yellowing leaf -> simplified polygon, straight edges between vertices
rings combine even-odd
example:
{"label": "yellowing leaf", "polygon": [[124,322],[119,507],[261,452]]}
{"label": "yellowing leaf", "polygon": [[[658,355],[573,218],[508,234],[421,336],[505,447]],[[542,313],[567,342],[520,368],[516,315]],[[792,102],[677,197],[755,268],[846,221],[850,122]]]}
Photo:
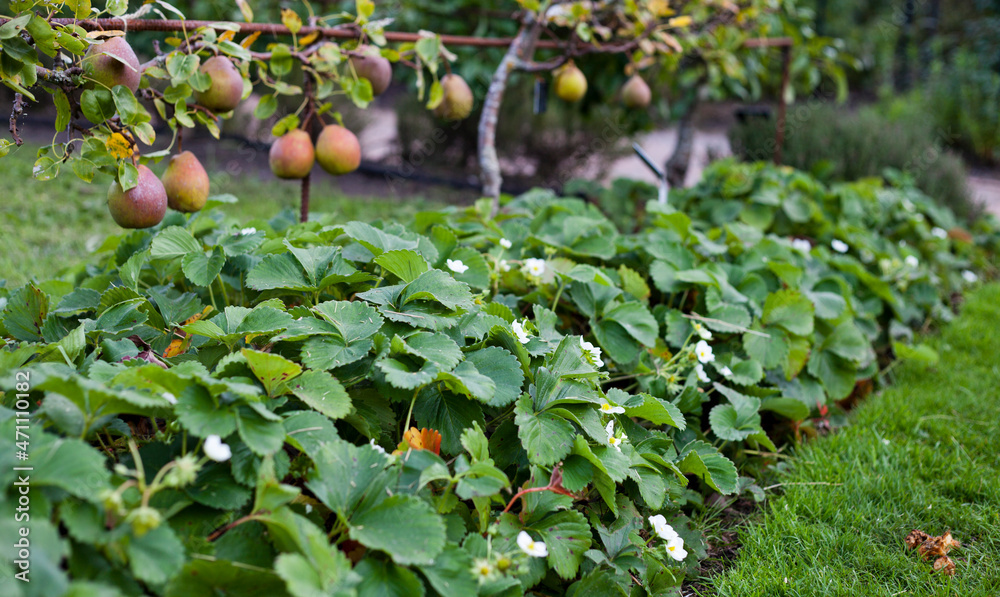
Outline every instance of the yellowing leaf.
{"label": "yellowing leaf", "polygon": [[118,37],[125,36],[127,32],[120,30],[101,30],[99,31],[91,31],[86,33],[86,37],[89,39],[107,39],[113,37]]}
{"label": "yellowing leaf", "polygon": [[299,41],[299,46],[307,46],[312,43],[317,39],[319,35],[319,31],[315,31],[302,37]]}
{"label": "yellowing leaf", "polygon": [[253,11],[246,0],[236,0],[236,4],[237,4],[246,22],[252,22],[254,17]]}
{"label": "yellowing leaf", "polygon": [[668,21],[668,26],[673,27],[685,27],[689,26],[693,23],[693,19],[689,16],[686,15],[672,18]]}
{"label": "yellowing leaf", "polygon": [[302,27],[302,20],[296,12],[287,8],[283,8],[281,14],[281,20],[285,27],[287,27],[292,34],[297,34]]}
{"label": "yellowing leaf", "polygon": [[133,151],[131,144],[121,133],[115,132],[106,141],[106,148],[111,155],[119,159],[126,159],[132,156]]}
{"label": "yellowing leaf", "polygon": [[187,339],[183,340],[179,338],[173,340],[166,350],[164,351],[163,356],[166,358],[174,357],[184,353],[187,349]]}
{"label": "yellowing leaf", "polygon": [[357,20],[359,24],[367,23],[369,19],[374,12],[375,8],[375,4],[370,0],[356,0]]}
{"label": "yellowing leaf", "polygon": [[202,312],[194,315],[184,322],[184,326],[188,325],[204,318],[213,310],[213,307],[207,305]]}
{"label": "yellowing leaf", "polygon": [[662,17],[674,14],[675,11],[671,9],[667,0],[651,0],[648,4],[649,11],[656,17]]}
{"label": "yellowing leaf", "polygon": [[240,45],[245,49],[249,49],[252,44],[259,38],[262,33],[261,31],[257,31],[245,37],[242,41]]}
{"label": "yellowing leaf", "polygon": [[227,30],[218,36],[218,41],[232,41],[235,35],[235,31],[231,30]]}

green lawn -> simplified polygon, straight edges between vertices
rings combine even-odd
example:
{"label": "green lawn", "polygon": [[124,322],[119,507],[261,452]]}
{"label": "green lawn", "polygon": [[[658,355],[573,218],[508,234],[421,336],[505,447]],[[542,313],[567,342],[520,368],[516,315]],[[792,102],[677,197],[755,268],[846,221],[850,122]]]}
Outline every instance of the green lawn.
{"label": "green lawn", "polygon": [[[122,230],[113,222],[106,208],[106,196],[111,177],[99,177],[89,184],[82,181],[66,168],[56,180],[44,182],[32,179],[31,172],[38,147],[26,145],[0,160],[0,179],[4,184],[3,197],[0,201],[0,280],[6,280],[7,287],[18,287],[33,278],[44,280],[55,276],[60,269],[86,261],[90,253],[107,235],[118,233]],[[299,187],[297,181],[261,180],[256,172],[247,172],[239,176],[210,171],[213,194],[231,193],[241,199],[237,205],[225,206],[224,211],[242,222],[270,218],[285,208],[298,209]],[[329,184],[313,184],[311,204],[313,213],[327,213],[346,220],[372,220],[378,218],[405,219],[417,211],[436,207],[423,199],[392,200],[342,196]],[[160,175],[166,165],[161,162],[152,169]]]}
{"label": "green lawn", "polygon": [[[770,500],[764,515],[741,532],[742,548],[733,566],[712,581],[718,595],[729,597],[780,596],[912,596],[923,595],[1000,596],[1000,343],[1000,285],[989,285],[970,295],[960,317],[932,340],[943,358],[932,368],[905,362],[896,369],[896,383],[887,391],[866,401],[852,414],[850,427],[801,448],[789,474],[775,481],[783,483],[784,495]],[[958,570],[953,578],[931,574],[930,562],[923,562],[903,545],[904,536],[915,527],[935,535],[950,529],[965,547],[951,553]]]}

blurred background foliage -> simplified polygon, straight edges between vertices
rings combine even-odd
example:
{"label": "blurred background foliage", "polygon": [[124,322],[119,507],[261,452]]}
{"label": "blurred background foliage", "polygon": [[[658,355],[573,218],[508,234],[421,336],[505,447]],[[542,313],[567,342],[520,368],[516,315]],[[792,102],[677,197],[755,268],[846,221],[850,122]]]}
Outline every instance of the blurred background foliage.
{"label": "blurred background foliage", "polygon": [[[685,51],[644,67],[641,73],[653,90],[654,102],[647,111],[622,110],[617,95],[627,76],[628,55],[594,55],[578,61],[591,85],[582,103],[568,105],[552,97],[542,115],[532,111],[536,89],[544,90],[550,75],[517,73],[512,79],[499,121],[498,142],[506,179],[514,190],[539,185],[561,188],[572,175],[602,176],[615,157],[629,152],[627,141],[639,133],[677,124],[683,141],[699,105],[709,103],[750,104],[775,105],[782,77],[780,48],[746,48],[747,38],[793,37],[788,100],[792,102],[784,161],[829,180],[882,175],[886,168],[907,170],[922,190],[961,213],[975,213],[966,186],[966,164],[978,172],[996,168],[1000,159],[1000,0],[746,0],[740,17],[727,19],[719,3],[688,3],[683,11],[713,11],[719,22],[704,32],[678,38]],[[419,170],[423,174],[475,184],[478,110],[458,126],[438,120],[410,92],[414,83],[411,69],[396,67],[394,89],[378,100],[375,113],[359,114],[348,105],[335,106],[356,129],[383,117],[396,142],[382,161],[390,168]],[[376,18],[393,18],[389,29],[494,37],[512,36],[517,32],[516,0],[390,0],[377,2]],[[310,12],[332,26],[344,20],[342,13],[354,10],[354,0],[249,0],[257,22],[279,22],[281,8],[291,8],[307,19]],[[773,151],[774,110],[758,110],[758,117],[742,118],[730,134],[736,152],[746,159],[770,159]],[[504,50],[499,48],[452,47],[458,58],[452,67],[468,81],[480,102]],[[233,0],[177,0],[172,3],[192,19],[242,21],[240,10]],[[230,122],[230,132],[269,142],[267,122],[260,126],[246,113]],[[140,53],[164,34],[130,33]],[[130,1],[131,11],[143,6],[140,0]],[[539,51],[537,59],[551,58],[551,52]],[[0,12],[8,13],[8,2],[0,1]],[[264,36],[256,43],[263,45],[273,40]]]}

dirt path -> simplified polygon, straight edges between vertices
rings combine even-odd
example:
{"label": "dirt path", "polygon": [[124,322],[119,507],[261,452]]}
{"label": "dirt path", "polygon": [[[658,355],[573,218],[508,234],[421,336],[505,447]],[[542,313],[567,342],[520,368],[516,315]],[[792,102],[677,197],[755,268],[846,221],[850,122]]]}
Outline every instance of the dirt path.
{"label": "dirt path", "polygon": [[[686,175],[685,186],[696,184],[701,178],[702,170],[714,159],[731,155],[732,151],[725,130],[721,129],[699,129],[695,134],[691,165]],[[634,138],[657,164],[664,164],[671,154],[677,141],[677,128],[671,128],[654,131]],[[613,163],[605,178],[606,182],[622,177],[647,181],[654,184],[657,182],[656,177],[634,153]]]}
{"label": "dirt path", "polygon": [[975,201],[983,204],[988,212],[1000,217],[1000,180],[978,176],[969,176],[968,180],[970,191]]}

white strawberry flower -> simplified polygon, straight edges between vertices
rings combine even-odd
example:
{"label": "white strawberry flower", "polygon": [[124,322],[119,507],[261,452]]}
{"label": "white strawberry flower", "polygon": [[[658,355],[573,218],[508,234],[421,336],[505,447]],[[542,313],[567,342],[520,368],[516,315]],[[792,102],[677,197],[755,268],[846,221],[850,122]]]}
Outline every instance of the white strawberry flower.
{"label": "white strawberry flower", "polygon": [[372,449],[381,454],[385,455],[386,451],[383,447],[376,443],[374,438],[370,439],[370,445]]}
{"label": "white strawberry flower", "polygon": [[600,348],[595,346],[591,343],[584,340],[583,337],[580,337],[580,345],[586,356],[589,352],[589,360],[598,368],[604,367],[604,363],[601,357],[602,356],[602,352]]}
{"label": "white strawberry flower", "polygon": [[511,323],[511,327],[514,334],[521,344],[527,344],[530,338],[528,333],[526,332],[522,323],[516,320]]}
{"label": "white strawberry flower", "polygon": [[849,245],[843,241],[838,239],[834,239],[831,243],[831,247],[835,251],[842,254],[849,252]]}
{"label": "white strawberry flower", "polygon": [[461,260],[457,260],[447,259],[446,262],[447,267],[452,271],[459,274],[463,273],[469,269],[469,266],[465,265]]}
{"label": "white strawberry flower", "polygon": [[732,373],[731,369],[727,366],[723,366],[719,371],[723,376],[727,377],[731,377]]}
{"label": "white strawberry flower", "polygon": [[623,434],[619,436],[616,436],[614,430],[614,419],[607,424],[605,430],[608,437],[608,444],[620,452],[621,452],[621,444],[627,437]]}
{"label": "white strawberry flower", "polygon": [[530,535],[526,531],[521,531],[517,538],[517,543],[520,549],[529,556],[536,557],[545,557],[549,554],[547,548],[544,542],[534,541]]}
{"label": "white strawberry flower", "polygon": [[499,263],[499,270],[504,273],[508,272],[511,270],[511,266],[507,260],[500,260]]}
{"label": "white strawberry flower", "polygon": [[965,282],[971,284],[975,283],[979,280],[978,275],[970,270],[965,270],[960,274]]}
{"label": "white strawberry flower", "polygon": [[500,246],[505,249],[509,249],[512,247],[512,243],[509,239],[505,238],[501,238],[499,241]]}
{"label": "white strawberry flower", "polygon": [[231,448],[226,444],[222,442],[220,435],[209,435],[204,441],[203,450],[206,456],[217,462],[223,462],[229,460],[232,455]]}
{"label": "white strawberry flower", "polygon": [[650,516],[648,520],[653,527],[654,531],[658,537],[667,541],[672,540],[678,536],[675,530],[670,525],[666,523],[666,519],[663,515],[657,514],[659,515]]}
{"label": "white strawberry flower", "polygon": [[239,235],[241,236],[245,236],[255,234],[257,231],[257,229],[253,227],[248,227],[240,230]]}
{"label": "white strawberry flower", "polygon": [[677,561],[682,561],[689,555],[683,546],[683,538],[677,536],[667,542],[666,549],[668,555]]}
{"label": "white strawberry flower", "polygon": [[931,231],[931,235],[939,239],[944,239],[948,238],[948,233],[942,228],[938,227],[934,227]]}
{"label": "white strawberry flower", "polygon": [[695,372],[698,380],[703,383],[708,383],[710,380],[707,375],[704,369],[703,365],[699,364],[695,368]]}
{"label": "white strawberry flower", "polygon": [[796,238],[791,241],[792,248],[795,250],[805,254],[809,254],[812,248],[812,245],[809,240]]}
{"label": "white strawberry flower", "polygon": [[601,405],[599,407],[600,412],[603,414],[624,414],[625,410],[623,407],[615,405],[611,403],[607,400],[603,400]]}
{"label": "white strawberry flower", "polygon": [[529,258],[524,261],[522,268],[522,271],[528,275],[537,278],[542,276],[546,270],[546,263],[544,259],[533,258]]}
{"label": "white strawberry flower", "polygon": [[702,324],[698,322],[694,322],[692,325],[695,332],[698,336],[704,340],[709,340],[713,337],[711,332]]}
{"label": "white strawberry flower", "polygon": [[702,340],[695,345],[695,353],[697,358],[700,363],[705,364],[712,362],[715,358],[712,348],[706,341]]}
{"label": "white strawberry flower", "polygon": [[495,566],[486,558],[475,559],[472,569],[473,574],[480,584],[493,580],[495,577],[499,576],[499,573]]}
{"label": "white strawberry flower", "polygon": [[918,258],[912,255],[908,255],[904,260],[907,265],[915,269],[919,264]]}

